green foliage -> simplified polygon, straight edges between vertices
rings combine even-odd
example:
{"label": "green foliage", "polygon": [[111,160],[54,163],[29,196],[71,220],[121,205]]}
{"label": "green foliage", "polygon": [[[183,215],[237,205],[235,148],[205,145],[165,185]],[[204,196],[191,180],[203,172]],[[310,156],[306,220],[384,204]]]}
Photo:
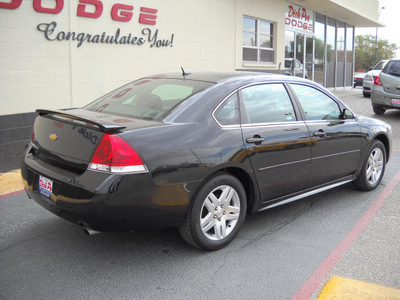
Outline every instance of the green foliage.
{"label": "green foliage", "polygon": [[[355,71],[358,72],[363,71],[367,71],[374,66],[375,62],[375,51],[376,39],[374,35],[358,35],[355,39]],[[389,44],[388,40],[380,39],[378,34],[378,39],[376,55],[376,63],[384,59],[390,59],[394,57],[395,51],[399,48],[395,43]]]}

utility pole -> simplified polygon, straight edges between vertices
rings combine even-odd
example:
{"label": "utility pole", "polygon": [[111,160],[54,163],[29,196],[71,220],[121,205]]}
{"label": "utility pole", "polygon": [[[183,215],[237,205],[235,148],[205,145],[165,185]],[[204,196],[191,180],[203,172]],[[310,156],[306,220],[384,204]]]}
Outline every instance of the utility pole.
{"label": "utility pole", "polygon": [[[376,65],[377,61],[377,57],[378,41],[378,26],[376,26],[376,31],[375,48],[374,62],[374,66]],[[382,9],[385,9],[385,7],[381,7],[379,10],[378,15],[378,19],[379,21],[379,17]]]}

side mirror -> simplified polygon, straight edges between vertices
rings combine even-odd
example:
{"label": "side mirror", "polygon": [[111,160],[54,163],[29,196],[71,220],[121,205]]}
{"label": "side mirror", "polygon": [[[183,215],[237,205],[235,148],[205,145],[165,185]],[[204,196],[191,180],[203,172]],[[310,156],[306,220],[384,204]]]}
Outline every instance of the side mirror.
{"label": "side mirror", "polygon": [[354,119],[354,114],[349,110],[345,108],[344,107],[342,114],[342,119]]}

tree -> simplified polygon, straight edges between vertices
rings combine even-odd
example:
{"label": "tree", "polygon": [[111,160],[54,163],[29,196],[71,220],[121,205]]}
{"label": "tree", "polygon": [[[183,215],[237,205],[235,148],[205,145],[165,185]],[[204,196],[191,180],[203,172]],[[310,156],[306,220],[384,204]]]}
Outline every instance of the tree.
{"label": "tree", "polygon": [[[367,71],[374,66],[375,60],[375,51],[376,37],[373,35],[358,35],[355,39],[355,71]],[[378,62],[383,59],[390,59],[394,57],[396,51],[399,47],[393,43],[389,44],[387,40],[382,39],[378,39],[377,47],[376,62]]]}

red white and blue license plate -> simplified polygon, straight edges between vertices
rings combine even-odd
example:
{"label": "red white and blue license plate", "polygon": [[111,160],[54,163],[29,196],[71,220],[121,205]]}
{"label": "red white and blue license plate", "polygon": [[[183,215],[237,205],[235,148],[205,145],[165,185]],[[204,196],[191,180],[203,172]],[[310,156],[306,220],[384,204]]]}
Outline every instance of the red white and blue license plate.
{"label": "red white and blue license plate", "polygon": [[43,195],[47,197],[51,198],[52,194],[53,186],[53,181],[45,177],[40,175],[39,178],[39,192]]}
{"label": "red white and blue license plate", "polygon": [[392,105],[400,106],[400,99],[392,99],[391,102]]}

